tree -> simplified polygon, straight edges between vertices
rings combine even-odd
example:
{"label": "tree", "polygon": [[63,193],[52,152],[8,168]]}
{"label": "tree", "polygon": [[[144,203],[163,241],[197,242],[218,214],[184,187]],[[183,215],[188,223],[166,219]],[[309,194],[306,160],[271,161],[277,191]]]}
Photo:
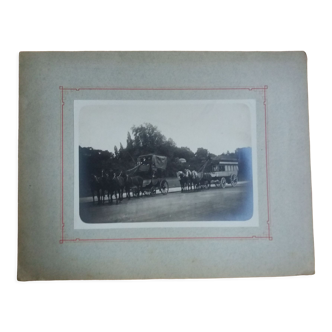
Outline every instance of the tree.
{"label": "tree", "polygon": [[119,156],[119,152],[117,147],[115,144],[114,149],[115,158],[118,158]]}
{"label": "tree", "polygon": [[195,154],[196,157],[200,160],[204,160],[208,157],[209,153],[207,149],[202,148],[198,148]]}
{"label": "tree", "polygon": [[166,138],[160,131],[157,127],[149,123],[144,124],[139,126],[135,126],[131,127],[134,138],[133,143],[134,141],[134,145],[136,152],[140,151],[141,154],[154,153],[158,154],[161,147],[167,142]]}
{"label": "tree", "polygon": [[126,149],[127,149],[131,150],[133,147],[133,141],[131,137],[130,132],[128,132],[127,135],[127,145]]}

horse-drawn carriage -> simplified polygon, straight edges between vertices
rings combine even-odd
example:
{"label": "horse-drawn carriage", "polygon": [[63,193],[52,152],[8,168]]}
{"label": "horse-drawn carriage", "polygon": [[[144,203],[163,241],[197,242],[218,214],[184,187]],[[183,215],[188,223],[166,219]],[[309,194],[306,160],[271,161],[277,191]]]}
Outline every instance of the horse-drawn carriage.
{"label": "horse-drawn carriage", "polygon": [[232,185],[233,187],[237,185],[238,179],[238,172],[239,168],[238,165],[238,161],[235,160],[231,161],[225,160],[221,160],[215,159],[217,160],[211,160],[207,166],[204,171],[210,175],[210,183],[213,183],[217,187],[225,188],[226,184]]}
{"label": "horse-drawn carriage", "polygon": [[235,160],[231,161],[227,160],[213,159],[208,159],[201,167],[198,172],[187,169],[177,172],[177,176],[180,182],[182,192],[185,188],[192,189],[207,189],[211,187],[211,184],[213,184],[217,187],[221,188],[225,188],[227,184],[231,184],[234,188],[238,181],[238,162]]}
{"label": "horse-drawn carriage", "polygon": [[146,195],[154,196],[158,190],[164,195],[168,194],[169,189],[169,185],[167,181],[164,176],[167,164],[167,157],[153,154],[149,154],[147,155],[142,155],[137,158],[137,164],[134,168],[127,171],[128,176],[132,176],[134,175],[139,176],[143,178],[143,184],[141,188],[137,187],[133,187],[132,190],[134,196],[139,196],[140,191]]}

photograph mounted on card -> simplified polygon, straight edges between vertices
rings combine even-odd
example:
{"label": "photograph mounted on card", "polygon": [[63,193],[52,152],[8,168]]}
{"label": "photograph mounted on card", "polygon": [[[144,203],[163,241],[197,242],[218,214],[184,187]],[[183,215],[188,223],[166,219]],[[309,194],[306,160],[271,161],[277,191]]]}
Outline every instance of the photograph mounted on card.
{"label": "photograph mounted on card", "polygon": [[307,60],[304,52],[21,52],[20,56],[19,151],[18,280],[189,278],[284,276],[314,273],[314,252],[311,196],[307,72]]}
{"label": "photograph mounted on card", "polygon": [[76,149],[75,170],[75,193],[76,203],[75,228],[131,227],[245,227],[258,225],[258,211],[254,211],[254,191],[256,207],[258,202],[257,187],[257,174],[256,113],[255,100],[240,101],[226,100],[162,101],[75,101],[75,145]]}

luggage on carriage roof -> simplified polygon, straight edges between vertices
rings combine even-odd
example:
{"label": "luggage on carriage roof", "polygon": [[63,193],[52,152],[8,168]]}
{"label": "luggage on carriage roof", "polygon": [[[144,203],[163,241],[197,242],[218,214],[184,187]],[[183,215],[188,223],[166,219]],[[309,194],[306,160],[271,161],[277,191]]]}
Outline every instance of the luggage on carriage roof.
{"label": "luggage on carriage roof", "polygon": [[156,155],[152,154],[147,154],[149,155],[143,155],[138,157],[137,161],[143,165],[148,164],[155,166],[158,170],[159,169],[165,170],[167,165],[167,157],[163,156]]}
{"label": "luggage on carriage roof", "polygon": [[167,165],[167,158],[168,157],[151,154],[147,154],[149,155],[142,155],[137,158],[137,161],[138,165],[131,169],[127,170],[127,175],[132,176],[141,173],[147,173],[151,172],[153,168],[157,169],[158,170],[165,170]]}

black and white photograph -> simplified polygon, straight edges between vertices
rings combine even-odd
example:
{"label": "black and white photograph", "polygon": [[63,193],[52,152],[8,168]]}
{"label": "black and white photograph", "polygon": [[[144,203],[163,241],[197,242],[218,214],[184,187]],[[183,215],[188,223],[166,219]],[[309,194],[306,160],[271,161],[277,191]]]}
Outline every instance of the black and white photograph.
{"label": "black and white photograph", "polygon": [[[38,53],[23,52],[20,58],[21,100],[20,117],[22,137],[20,148],[20,181],[19,280],[151,279],[200,278],[306,275],[314,273],[314,249],[312,232],[308,121],[306,55],[302,52],[243,53],[233,52],[202,53],[198,52],[126,52]],[[103,79],[96,75],[95,68],[103,75]],[[45,82],[49,85],[43,93]]]}
{"label": "black and white photograph", "polygon": [[251,100],[108,100],[75,100],[75,228],[104,228],[124,225],[134,227],[142,224],[168,227],[189,225],[216,226],[257,226],[257,203],[254,203],[257,192],[255,185],[256,160],[255,101]]}

